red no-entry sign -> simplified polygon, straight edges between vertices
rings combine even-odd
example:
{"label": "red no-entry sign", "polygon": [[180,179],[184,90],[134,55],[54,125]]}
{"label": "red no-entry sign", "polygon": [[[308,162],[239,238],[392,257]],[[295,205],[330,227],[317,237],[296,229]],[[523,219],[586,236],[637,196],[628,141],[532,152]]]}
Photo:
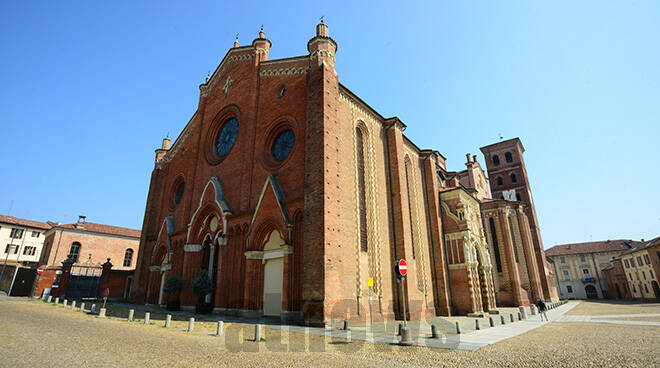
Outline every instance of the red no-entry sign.
{"label": "red no-entry sign", "polygon": [[406,275],[407,271],[407,264],[405,260],[403,259],[399,259],[395,264],[395,270],[398,275],[402,277],[403,277]]}
{"label": "red no-entry sign", "polygon": [[44,267],[38,267],[36,271],[40,276],[44,271]]}

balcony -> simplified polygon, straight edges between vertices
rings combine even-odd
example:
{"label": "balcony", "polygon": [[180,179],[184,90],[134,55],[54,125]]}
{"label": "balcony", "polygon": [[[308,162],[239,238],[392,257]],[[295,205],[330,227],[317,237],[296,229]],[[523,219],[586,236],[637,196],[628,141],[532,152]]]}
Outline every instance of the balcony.
{"label": "balcony", "polygon": [[582,282],[585,283],[595,283],[596,281],[596,279],[592,277],[587,275],[582,278]]}

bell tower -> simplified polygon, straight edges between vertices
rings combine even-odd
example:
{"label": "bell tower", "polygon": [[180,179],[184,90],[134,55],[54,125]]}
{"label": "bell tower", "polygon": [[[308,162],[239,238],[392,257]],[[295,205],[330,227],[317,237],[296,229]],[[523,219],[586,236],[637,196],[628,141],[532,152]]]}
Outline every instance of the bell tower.
{"label": "bell tower", "polygon": [[544,297],[548,300],[551,296],[545,265],[545,254],[530,186],[523,155],[525,150],[519,138],[514,138],[479,148],[484,155],[493,199],[504,199],[514,201],[519,201],[525,204],[525,213],[529,222],[537,265],[539,270]]}

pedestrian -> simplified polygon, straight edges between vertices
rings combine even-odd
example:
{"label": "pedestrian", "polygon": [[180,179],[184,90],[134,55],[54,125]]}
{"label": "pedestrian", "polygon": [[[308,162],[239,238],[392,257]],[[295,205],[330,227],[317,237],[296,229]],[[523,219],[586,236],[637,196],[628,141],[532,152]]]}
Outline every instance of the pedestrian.
{"label": "pedestrian", "polygon": [[541,319],[541,322],[543,322],[543,317],[545,317],[545,320],[548,321],[550,321],[549,320],[546,313],[547,307],[545,303],[540,298],[537,304],[539,310],[539,314]]}

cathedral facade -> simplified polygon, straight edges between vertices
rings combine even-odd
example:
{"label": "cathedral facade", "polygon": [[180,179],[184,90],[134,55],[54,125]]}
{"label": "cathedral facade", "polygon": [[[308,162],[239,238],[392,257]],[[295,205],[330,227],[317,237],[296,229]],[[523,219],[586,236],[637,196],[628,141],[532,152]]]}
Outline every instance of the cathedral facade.
{"label": "cathedral facade", "polygon": [[[335,319],[369,320],[369,298],[372,297],[374,320],[401,319],[405,302],[408,318],[415,319],[440,315],[482,313],[495,310],[498,305],[525,305],[533,298],[554,298],[542,285],[548,284],[542,247],[538,250],[532,232],[537,222],[528,220],[531,192],[523,198],[492,199],[488,193],[488,179],[474,157],[463,172],[447,172],[445,158],[435,150],[419,148],[403,134],[406,125],[396,117],[385,118],[339,82],[334,66],[337,43],[329,36],[327,24],[320,23],[307,46],[309,55],[269,61],[270,42],[262,30],[250,46],[233,45],[212,75],[200,87],[199,107],[172,146],[167,138],[157,151],[146,207],[132,301],[161,305],[174,296],[185,308],[204,301],[220,313],[278,317],[287,322],[324,325]],[[206,269],[215,288],[202,298],[193,294],[192,282]],[[405,258],[409,266],[405,285],[396,282],[394,261]],[[164,292],[168,277],[177,275],[184,285],[175,295]],[[514,214],[515,228],[490,212]],[[496,217],[497,239],[490,235],[489,220]],[[518,247],[523,255],[511,253]],[[406,287],[403,301],[400,287]]]}

